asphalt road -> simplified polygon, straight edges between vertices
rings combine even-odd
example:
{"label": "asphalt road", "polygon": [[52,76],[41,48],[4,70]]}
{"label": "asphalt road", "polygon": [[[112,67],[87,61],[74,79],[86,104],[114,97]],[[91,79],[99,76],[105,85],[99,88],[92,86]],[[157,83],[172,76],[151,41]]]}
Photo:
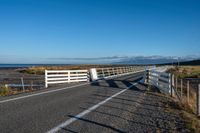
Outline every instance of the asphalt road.
{"label": "asphalt road", "polygon": [[47,132],[52,133],[56,132],[63,133],[154,133],[159,132],[166,133],[170,132],[185,133],[191,132],[186,128],[184,121],[177,116],[166,112],[168,103],[173,102],[164,95],[159,93],[159,89],[152,92],[147,91],[147,87],[139,82],[143,75],[143,73],[137,73],[113,79],[102,80],[96,83],[83,85],[77,84],[77,86],[72,88],[68,87],[62,88],[51,88],[48,90],[44,90],[37,92],[9,97],[4,98],[0,98],[0,133],[43,133]]}
{"label": "asphalt road", "polygon": [[[98,82],[91,84],[76,87],[43,94],[9,101],[8,99],[2,99],[8,101],[4,102],[0,99],[0,133],[41,133],[49,131],[64,122],[71,119],[76,119],[77,114],[79,114],[112,96],[119,92],[124,90],[125,91],[124,92],[108,100],[95,109],[85,115],[67,126],[63,126],[59,132],[121,132],[128,131],[128,126],[124,120],[116,117],[115,118],[116,114],[121,115],[127,115],[123,110],[128,102],[130,102],[134,105],[131,101],[132,97],[138,98],[137,97],[142,94],[138,88],[143,89],[147,89],[142,85],[138,84],[138,85],[133,86],[132,84],[139,81],[144,73],[139,73],[121,77],[119,77],[114,79],[102,80]],[[127,99],[118,101],[114,99],[120,96]],[[114,110],[116,108],[121,108],[122,106],[122,110]],[[128,90],[125,90],[132,85],[133,87]],[[16,96],[13,98],[21,97],[21,96]],[[126,116],[127,119],[130,116]],[[120,127],[118,130],[118,126]]]}

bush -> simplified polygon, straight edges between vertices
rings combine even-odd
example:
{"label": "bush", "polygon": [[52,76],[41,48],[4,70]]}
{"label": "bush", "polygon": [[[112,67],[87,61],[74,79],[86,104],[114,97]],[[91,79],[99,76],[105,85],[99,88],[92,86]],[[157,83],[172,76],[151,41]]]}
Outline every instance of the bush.
{"label": "bush", "polygon": [[4,96],[9,94],[11,89],[9,87],[5,86],[1,86],[0,89],[0,96]]}

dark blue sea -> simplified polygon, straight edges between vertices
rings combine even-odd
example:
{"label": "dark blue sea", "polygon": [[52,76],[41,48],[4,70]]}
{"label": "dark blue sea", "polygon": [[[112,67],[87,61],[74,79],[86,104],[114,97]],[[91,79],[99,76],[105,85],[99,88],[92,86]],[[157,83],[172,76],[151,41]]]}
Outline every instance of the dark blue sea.
{"label": "dark blue sea", "polygon": [[71,64],[0,64],[0,68],[24,68],[36,66],[64,66],[73,65]]}

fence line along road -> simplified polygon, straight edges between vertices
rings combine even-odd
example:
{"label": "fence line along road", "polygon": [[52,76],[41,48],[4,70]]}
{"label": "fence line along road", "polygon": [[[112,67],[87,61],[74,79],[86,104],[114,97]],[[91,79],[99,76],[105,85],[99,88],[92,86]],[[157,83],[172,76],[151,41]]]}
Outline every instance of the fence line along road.
{"label": "fence line along road", "polygon": [[101,68],[94,68],[90,69],[91,78],[93,81],[96,80],[105,78],[109,78],[110,76],[110,78],[118,76],[122,76],[128,74],[130,74],[134,72],[141,71],[146,71],[144,70],[148,67],[142,66],[126,66],[122,67],[117,67]]}
{"label": "fence line along road", "polygon": [[45,70],[45,87],[47,88],[49,84],[56,84],[63,83],[80,82],[85,82],[89,81],[89,77],[88,70]]}
{"label": "fence line along road", "polygon": [[145,71],[145,69],[149,69],[153,67],[137,66],[125,66],[123,67],[117,67],[99,68],[92,68],[89,70],[45,70],[45,87],[47,88],[49,84],[58,84],[63,83],[80,82],[87,82],[91,79],[93,81],[105,78],[109,78],[113,77],[122,76],[127,74],[131,74],[135,72]]}
{"label": "fence line along road", "polygon": [[[185,87],[186,89],[187,90],[183,91],[183,80],[181,80],[181,91],[179,92],[177,88],[178,88],[177,81],[177,79],[174,75],[174,74],[158,71],[162,69],[157,69],[153,70],[146,70],[145,75],[146,75],[145,79],[145,83],[152,85],[156,87],[164,92],[170,93],[172,97],[180,99],[178,100],[184,104],[189,104],[191,107],[192,109],[194,106],[194,113],[195,111],[197,115],[200,116],[200,84],[196,89],[194,88],[190,88],[189,82],[188,79],[185,83]],[[183,93],[186,93],[184,97],[183,98]],[[191,103],[190,101],[191,98]],[[193,94],[194,93],[196,94]]]}
{"label": "fence line along road", "polygon": [[171,74],[169,73],[161,72],[153,70],[148,70],[147,73],[148,77],[148,81],[147,82],[152,85],[153,85],[162,90],[165,92],[169,92],[170,94],[171,90]]}

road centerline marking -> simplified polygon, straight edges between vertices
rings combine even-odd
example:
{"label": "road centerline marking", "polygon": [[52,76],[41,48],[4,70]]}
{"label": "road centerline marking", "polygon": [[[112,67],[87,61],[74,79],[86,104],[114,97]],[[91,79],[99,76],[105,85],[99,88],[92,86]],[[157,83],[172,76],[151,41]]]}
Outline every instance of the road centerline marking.
{"label": "road centerline marking", "polygon": [[80,113],[74,117],[69,119],[55,127],[46,132],[47,133],[53,133],[57,132],[63,128],[69,125],[77,120],[78,120],[82,117],[88,114],[102,105],[109,101],[113,98],[121,94],[134,86],[138,84],[139,83],[135,83],[133,84],[127,88],[109,97],[103,101],[95,105],[84,111]]}

